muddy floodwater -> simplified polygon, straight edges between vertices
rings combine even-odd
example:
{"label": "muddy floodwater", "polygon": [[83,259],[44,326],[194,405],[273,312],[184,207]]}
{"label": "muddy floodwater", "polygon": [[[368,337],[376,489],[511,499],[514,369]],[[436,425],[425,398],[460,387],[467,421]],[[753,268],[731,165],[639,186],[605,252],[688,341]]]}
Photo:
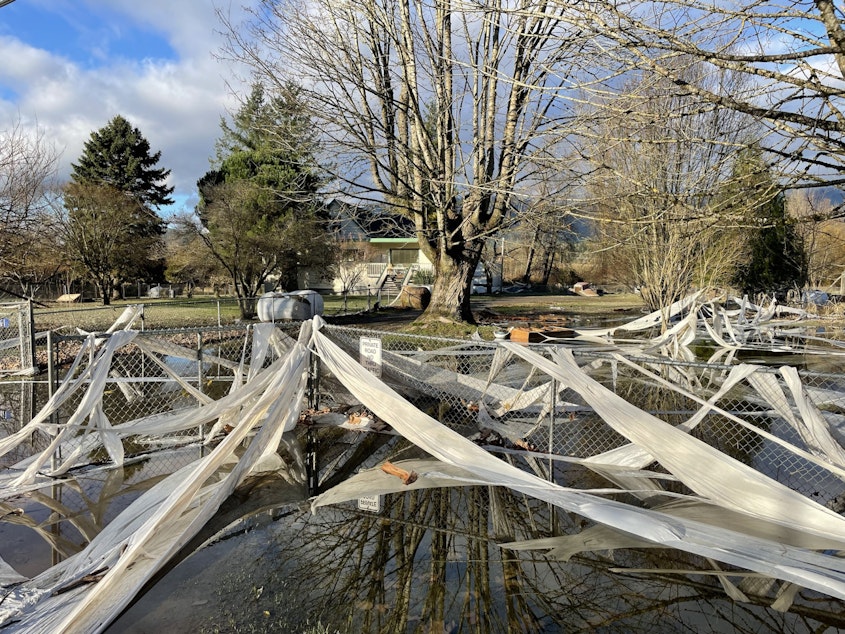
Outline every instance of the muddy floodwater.
{"label": "muddy floodwater", "polygon": [[[667,568],[685,569],[703,564],[679,553],[661,550],[580,556],[562,562],[541,552],[517,552],[502,546],[514,540],[580,531],[580,519],[559,513],[551,516],[547,506],[529,502],[502,489],[470,487],[384,496],[379,512],[359,510],[354,504],[311,512],[295,504],[253,519],[230,537],[207,547],[180,564],[114,623],[108,632],[147,633],[167,631],[218,632],[651,632],[807,632],[836,631],[845,626],[842,603],[815,595],[808,604],[784,614],[760,605],[732,601],[711,577],[668,573]],[[624,569],[664,569],[659,573],[627,573]]]}
{"label": "muddy floodwater", "polygon": [[[561,561],[541,552],[519,552],[506,548],[507,542],[581,530],[580,519],[563,513],[550,514],[548,507],[497,488],[468,487],[388,495],[380,499],[380,511],[361,510],[353,503],[312,513],[303,504],[291,504],[244,522],[231,535],[204,548],[174,568],[119,619],[108,632],[147,633],[170,631],[215,632],[599,632],[814,632],[845,627],[842,603],[809,593],[810,603],[783,614],[764,606],[732,601],[711,577],[669,573],[665,570],[695,568],[705,564],[686,555],[660,550],[581,556]],[[628,573],[625,569],[662,569],[660,573]],[[582,479],[584,475],[559,473],[558,478]]]}

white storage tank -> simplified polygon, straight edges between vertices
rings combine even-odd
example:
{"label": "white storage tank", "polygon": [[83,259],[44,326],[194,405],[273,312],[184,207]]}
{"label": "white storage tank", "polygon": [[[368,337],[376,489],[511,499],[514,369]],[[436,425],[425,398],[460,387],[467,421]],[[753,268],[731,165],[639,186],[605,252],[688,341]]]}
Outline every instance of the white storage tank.
{"label": "white storage tank", "polygon": [[288,320],[305,320],[323,314],[324,305],[322,296],[314,290],[301,290],[288,293],[274,292],[265,293],[258,299],[257,308],[257,314],[260,321],[265,322],[272,322]]}

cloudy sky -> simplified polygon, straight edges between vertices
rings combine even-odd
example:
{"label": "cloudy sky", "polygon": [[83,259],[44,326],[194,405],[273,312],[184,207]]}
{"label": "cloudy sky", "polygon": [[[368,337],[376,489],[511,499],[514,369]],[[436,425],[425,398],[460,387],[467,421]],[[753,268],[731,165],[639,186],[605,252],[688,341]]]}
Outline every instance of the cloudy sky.
{"label": "cloudy sky", "polygon": [[70,163],[76,161],[92,131],[100,129],[119,113],[137,126],[150,143],[152,151],[162,151],[159,166],[172,170],[169,184],[175,187],[176,204],[165,214],[194,206],[196,180],[208,169],[221,117],[237,103],[232,94],[236,72],[213,56],[221,44],[215,7],[236,13],[242,3],[236,0],[188,0],[17,0],[0,8],[0,130],[17,122],[42,128],[62,153],[60,177],[68,176]]}

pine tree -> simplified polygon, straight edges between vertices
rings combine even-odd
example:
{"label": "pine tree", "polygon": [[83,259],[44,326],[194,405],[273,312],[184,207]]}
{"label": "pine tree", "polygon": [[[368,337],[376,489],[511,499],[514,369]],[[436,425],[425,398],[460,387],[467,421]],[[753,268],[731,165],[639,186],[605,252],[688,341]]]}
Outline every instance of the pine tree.
{"label": "pine tree", "polygon": [[[71,181],[65,192],[65,221],[66,247],[70,258],[81,264],[104,292],[103,301],[106,305],[111,301],[106,291],[119,286],[120,281],[136,278],[152,281],[162,279],[164,267],[163,244],[164,223],[156,211],[158,207],[172,203],[173,188],[164,184],[171,171],[156,166],[162,153],[151,153],[150,144],[137,128],[119,114],[100,130],[92,132],[77,163],[72,164]],[[93,249],[89,240],[79,240],[80,236],[104,235],[114,233],[113,239],[97,243],[100,254],[95,257],[84,251]],[[127,204],[116,204],[115,195],[125,196]],[[111,252],[109,258],[102,255],[104,247]],[[103,202],[104,209],[97,208]],[[97,194],[96,188],[104,190]]]}
{"label": "pine tree", "polygon": [[144,206],[154,208],[174,203],[170,196],[174,189],[163,184],[171,171],[154,167],[160,161],[161,151],[151,155],[149,143],[137,127],[133,127],[124,117],[117,115],[105,127],[92,133],[90,138],[84,145],[83,152],[77,164],[72,164],[71,178],[76,183],[98,183],[107,184],[130,195]]}
{"label": "pine tree", "polygon": [[295,290],[298,272],[304,268],[326,268],[331,265],[333,250],[315,215],[315,197],[321,182],[321,172],[314,158],[314,135],[295,86],[288,86],[268,98],[263,87],[256,84],[230,124],[223,119],[214,167],[197,182],[200,198],[196,213],[203,230],[199,233],[212,254],[231,276],[245,318],[252,317],[255,299],[269,278],[277,277],[285,290]]}

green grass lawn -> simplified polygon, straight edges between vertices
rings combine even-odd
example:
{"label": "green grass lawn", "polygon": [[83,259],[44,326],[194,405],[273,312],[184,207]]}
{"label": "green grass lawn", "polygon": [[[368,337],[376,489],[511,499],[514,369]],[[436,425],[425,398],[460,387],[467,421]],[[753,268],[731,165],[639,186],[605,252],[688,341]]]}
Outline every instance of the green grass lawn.
{"label": "green grass lawn", "polygon": [[[221,298],[201,297],[169,299],[115,300],[108,307],[98,303],[64,304],[54,303],[48,306],[35,308],[34,315],[37,333],[51,329],[74,332],[77,327],[89,331],[106,329],[115,322],[127,306],[142,303],[144,307],[143,329],[162,329],[224,326],[240,322],[241,315],[237,299],[230,297]],[[365,296],[349,296],[345,302],[342,296],[324,296],[324,314],[331,315],[366,310],[374,305],[376,298]]]}
{"label": "green grass lawn", "polygon": [[[472,296],[473,311],[488,309],[504,316],[543,313],[555,313],[565,315],[605,314],[622,311],[639,312],[643,307],[639,296],[631,294],[614,294],[597,297],[588,297],[540,294],[505,295]],[[156,329],[197,328],[232,325],[240,322],[240,311],[236,297],[216,298],[208,295],[190,298],[164,299],[143,298],[144,321],[135,325],[147,330]],[[118,300],[107,306],[95,303],[73,304],[53,304],[47,307],[36,307],[34,313],[36,333],[52,329],[67,333],[75,333],[77,328],[89,331],[104,330],[113,324],[127,306],[140,303],[136,300]],[[374,307],[375,297],[363,295],[348,296],[324,295],[324,315],[331,316],[365,311]],[[437,328],[429,326],[418,334],[464,337],[476,331],[474,326],[459,327],[454,325]],[[366,323],[367,315],[362,315],[362,323]],[[483,336],[493,335],[484,331]],[[419,330],[409,326],[410,331]]]}

